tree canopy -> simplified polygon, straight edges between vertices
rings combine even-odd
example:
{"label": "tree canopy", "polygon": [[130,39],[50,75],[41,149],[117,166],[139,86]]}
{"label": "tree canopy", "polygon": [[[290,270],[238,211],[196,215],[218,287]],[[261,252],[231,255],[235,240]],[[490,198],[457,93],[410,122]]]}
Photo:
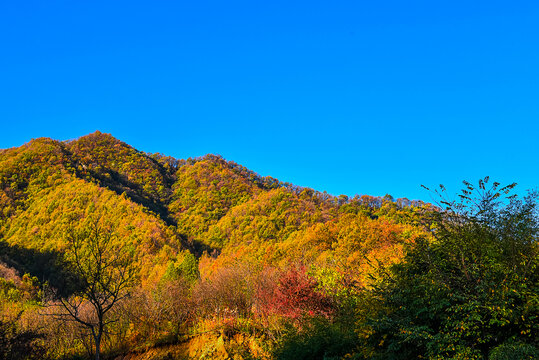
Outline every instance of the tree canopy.
{"label": "tree canopy", "polygon": [[[127,355],[133,358],[266,359],[414,359],[522,359],[538,357],[538,217],[536,192],[523,197],[511,195],[515,185],[503,186],[483,178],[476,186],[466,182],[462,194],[452,201],[441,186],[434,191],[441,198],[435,205],[391,196],[337,196],[263,177],[216,154],[181,160],[160,154],[145,154],[107,134],[98,132],[66,143],[40,137],[18,148],[0,150],[0,340],[44,359],[70,359],[90,357],[98,343],[104,359]],[[56,307],[44,307],[49,289],[54,289],[56,304],[65,304],[62,317]]]}

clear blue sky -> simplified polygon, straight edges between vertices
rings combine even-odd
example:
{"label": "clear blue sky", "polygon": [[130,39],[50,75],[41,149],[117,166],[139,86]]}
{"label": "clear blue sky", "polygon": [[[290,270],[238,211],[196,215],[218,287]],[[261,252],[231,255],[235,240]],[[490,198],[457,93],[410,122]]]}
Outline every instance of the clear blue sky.
{"label": "clear blue sky", "polygon": [[457,191],[461,179],[475,180],[486,175],[504,183],[516,181],[522,190],[539,186],[539,1],[272,1],[39,1],[3,1],[0,7],[0,149],[17,146],[41,135],[65,141],[97,130],[107,132],[141,150],[185,158],[214,152],[264,175],[338,195],[371,194],[429,200],[429,195],[419,186],[442,183]]}

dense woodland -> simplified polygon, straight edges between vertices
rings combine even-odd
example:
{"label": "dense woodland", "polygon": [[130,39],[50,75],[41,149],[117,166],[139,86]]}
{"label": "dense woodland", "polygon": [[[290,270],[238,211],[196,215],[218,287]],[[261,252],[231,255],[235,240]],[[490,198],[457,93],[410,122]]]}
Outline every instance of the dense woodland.
{"label": "dense woodland", "polygon": [[535,192],[523,197],[512,196],[514,184],[503,186],[484,178],[476,184],[466,183],[460,196],[447,195],[442,186],[434,190],[434,205],[389,196],[334,196],[262,176],[215,155],[179,160],[159,154],[145,154],[107,134],[97,132],[72,141],[62,142],[42,137],[20,147],[0,151],[0,359],[132,359],[524,359],[539,359],[539,295],[538,212]]}

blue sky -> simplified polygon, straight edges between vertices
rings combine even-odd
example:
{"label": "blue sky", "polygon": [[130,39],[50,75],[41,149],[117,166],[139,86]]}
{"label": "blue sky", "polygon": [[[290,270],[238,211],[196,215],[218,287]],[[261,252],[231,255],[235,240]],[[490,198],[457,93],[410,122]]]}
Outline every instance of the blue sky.
{"label": "blue sky", "polygon": [[264,175],[338,195],[371,194],[429,200],[429,195],[419,186],[443,183],[456,192],[462,179],[475,180],[487,175],[503,183],[518,182],[522,190],[539,186],[539,2],[528,1],[231,1],[11,1],[0,4],[0,148],[15,147],[41,135],[65,141],[98,130],[109,133],[141,150],[184,158],[216,153]]}

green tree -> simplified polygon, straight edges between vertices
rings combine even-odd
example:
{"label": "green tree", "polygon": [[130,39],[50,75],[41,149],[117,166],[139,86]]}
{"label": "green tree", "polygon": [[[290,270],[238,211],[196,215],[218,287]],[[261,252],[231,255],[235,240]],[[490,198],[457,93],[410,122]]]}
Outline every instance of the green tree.
{"label": "green tree", "polygon": [[491,351],[505,343],[524,344],[529,353],[538,346],[539,316],[539,268],[538,245],[539,225],[536,193],[532,193],[521,199],[515,196],[508,196],[515,184],[500,188],[499,182],[490,185],[487,178],[480,181],[477,187],[465,182],[465,188],[455,201],[446,200],[443,185],[437,193],[442,196],[439,211],[432,212],[427,218],[427,224],[433,233],[434,241],[418,240],[409,250],[403,262],[393,267],[391,272],[374,292],[382,309],[371,323],[373,332],[369,340],[379,358],[404,359],[418,358],[441,359],[485,359]]}

